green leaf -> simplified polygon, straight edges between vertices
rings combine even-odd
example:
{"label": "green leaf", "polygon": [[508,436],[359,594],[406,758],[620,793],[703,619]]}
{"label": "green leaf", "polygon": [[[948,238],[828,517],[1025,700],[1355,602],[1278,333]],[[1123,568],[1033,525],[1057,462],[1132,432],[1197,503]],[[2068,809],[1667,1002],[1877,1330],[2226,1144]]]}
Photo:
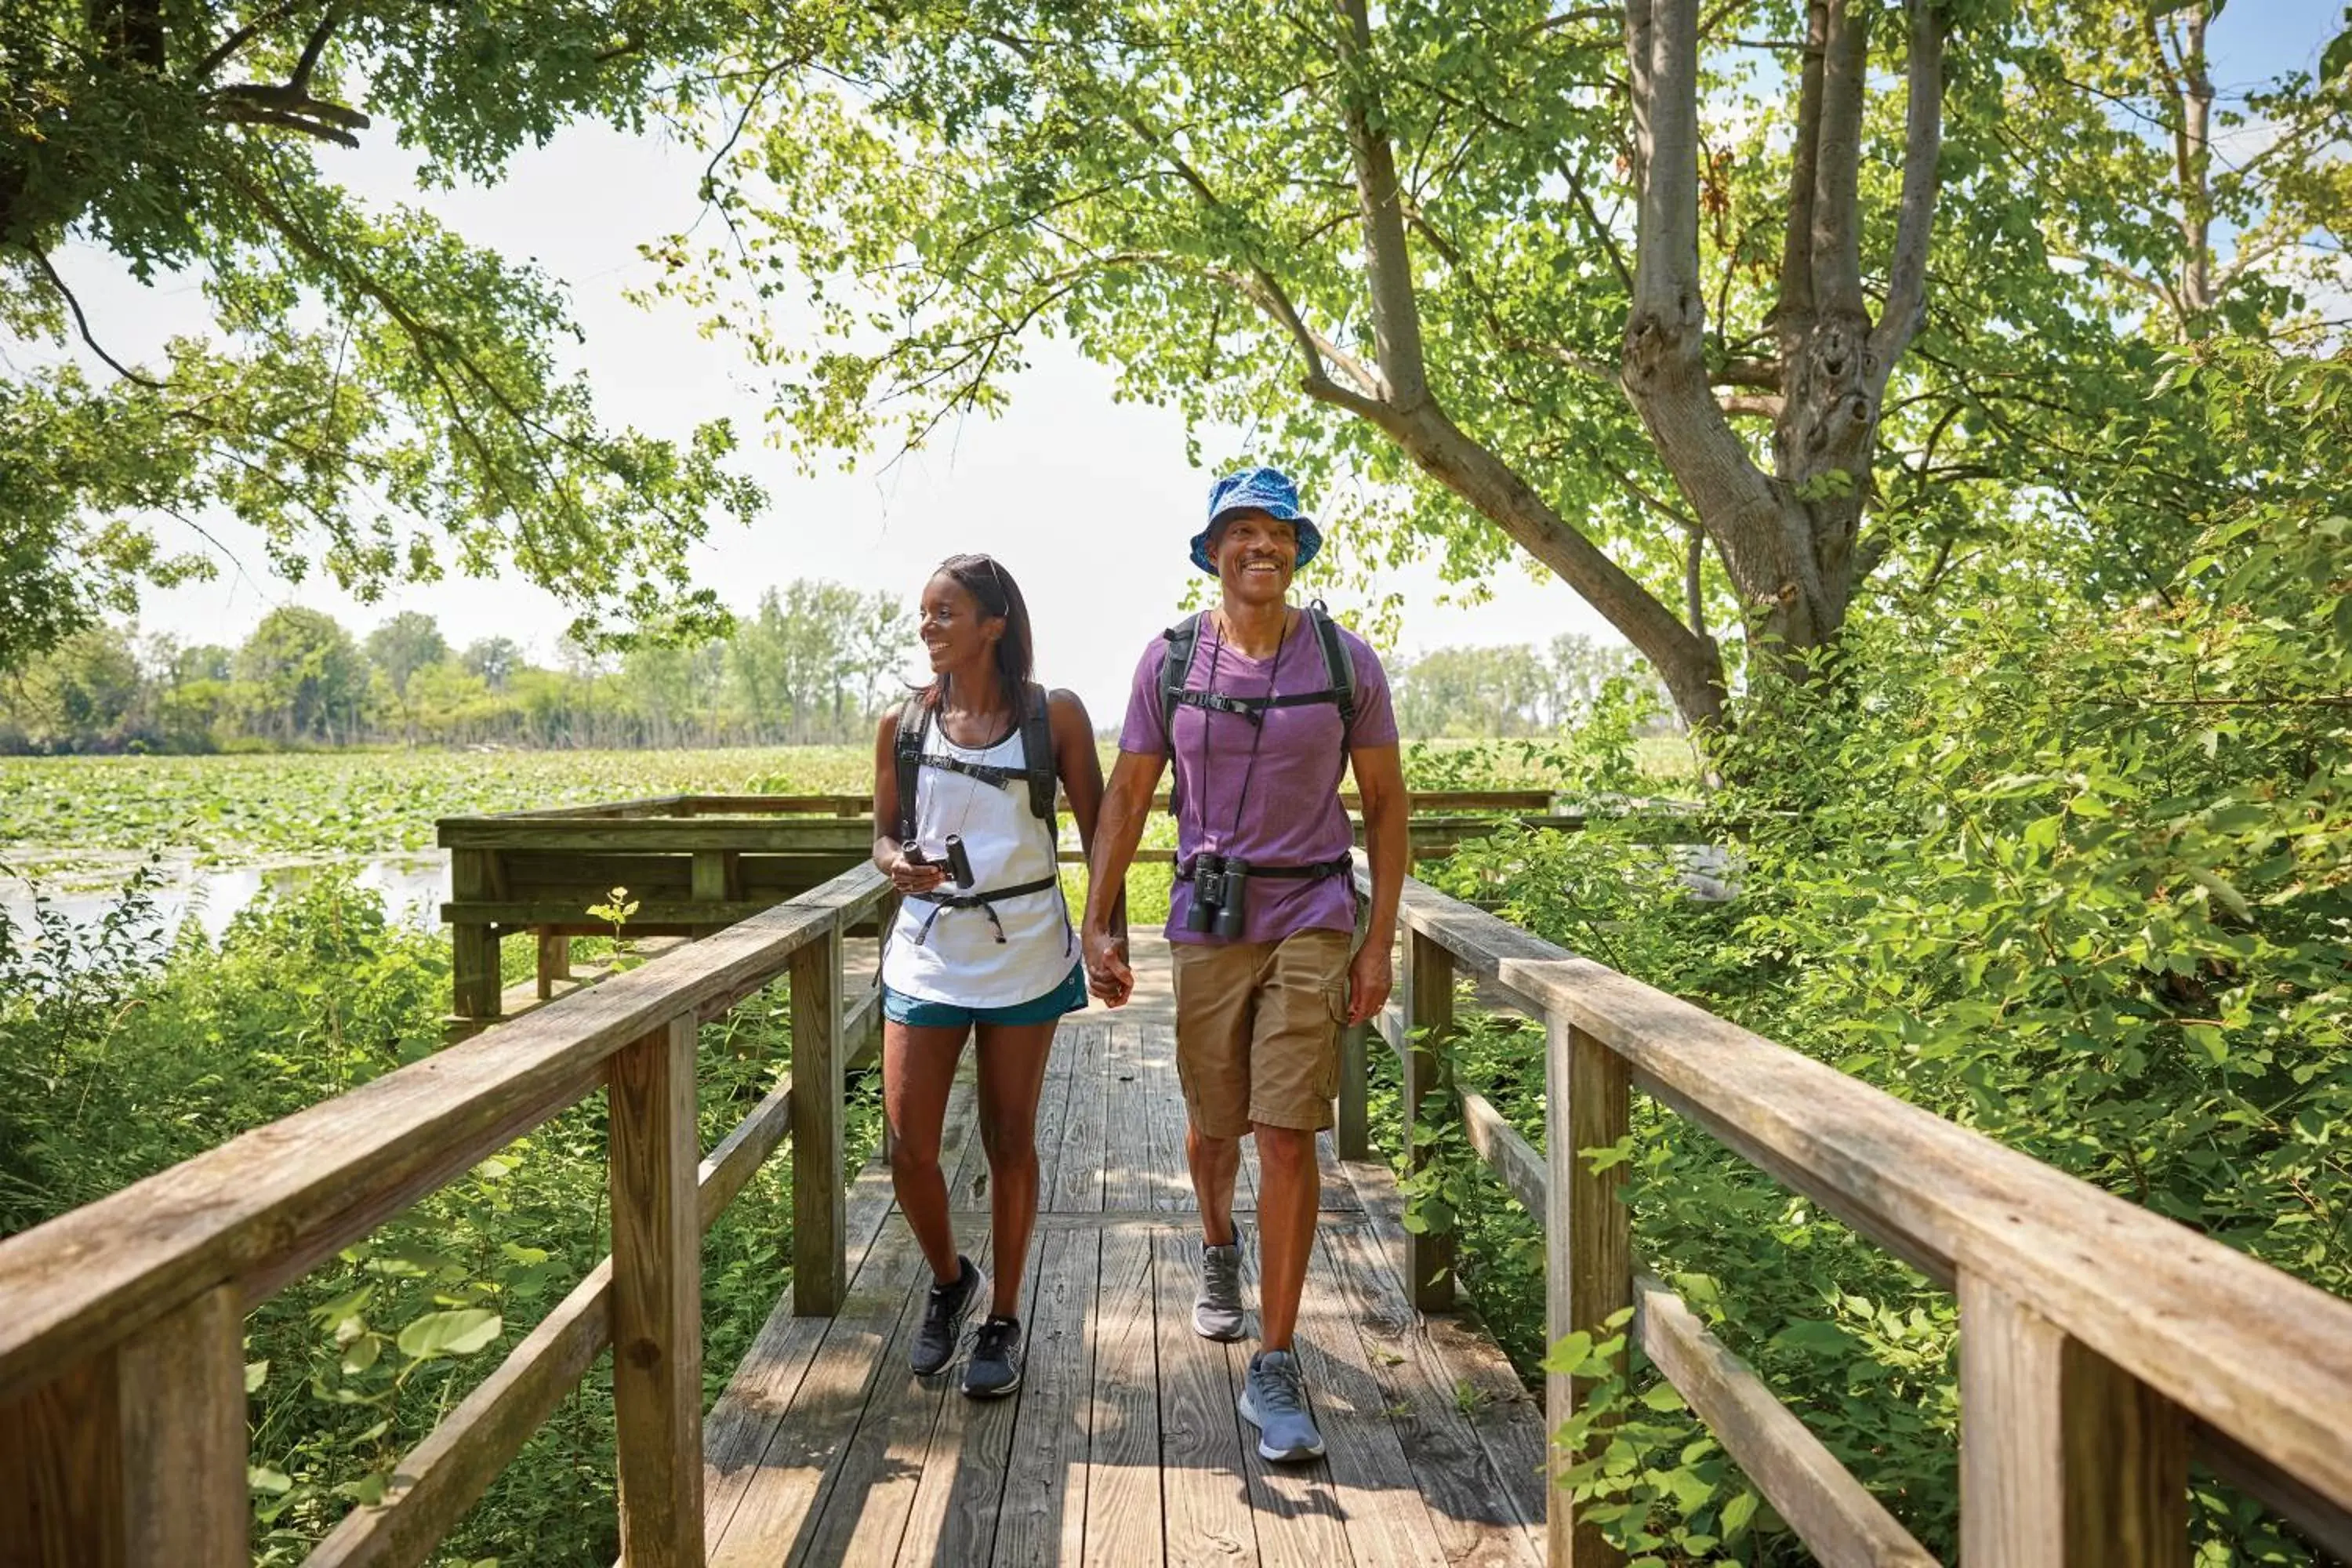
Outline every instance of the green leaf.
{"label": "green leaf", "polygon": [[258,1392],[262,1388],[268,1373],[270,1363],[269,1360],[266,1358],[245,1364],[245,1390],[249,1394]]}
{"label": "green leaf", "polygon": [[248,1465],[248,1485],[250,1489],[274,1495],[284,1494],[294,1486],[291,1478],[283,1472],[264,1465]]}
{"label": "green leaf", "polygon": [[397,1337],[398,1349],[413,1361],[446,1355],[465,1355],[478,1352],[496,1340],[504,1327],[500,1314],[487,1308],[425,1313],[404,1327]]}

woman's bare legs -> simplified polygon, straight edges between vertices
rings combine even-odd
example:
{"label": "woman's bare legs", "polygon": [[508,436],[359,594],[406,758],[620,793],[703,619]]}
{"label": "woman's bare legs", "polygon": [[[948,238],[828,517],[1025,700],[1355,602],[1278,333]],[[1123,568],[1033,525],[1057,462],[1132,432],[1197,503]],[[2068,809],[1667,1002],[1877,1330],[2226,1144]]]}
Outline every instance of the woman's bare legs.
{"label": "woman's bare legs", "polygon": [[[945,1109],[969,1026],[922,1027],[885,1020],[883,1058],[885,1115],[891,1142],[891,1168],[896,1198],[939,1284],[949,1285],[960,1279],[960,1267],[940,1156]],[[982,1031],[983,1084],[987,1030]]]}
{"label": "woman's bare legs", "polygon": [[993,1252],[992,1314],[1015,1317],[1038,1201],[1039,1167],[1035,1145],[1035,1124],[1044,1076],[1058,1019],[1030,1025],[981,1025],[978,1029],[979,1127],[990,1168]]}

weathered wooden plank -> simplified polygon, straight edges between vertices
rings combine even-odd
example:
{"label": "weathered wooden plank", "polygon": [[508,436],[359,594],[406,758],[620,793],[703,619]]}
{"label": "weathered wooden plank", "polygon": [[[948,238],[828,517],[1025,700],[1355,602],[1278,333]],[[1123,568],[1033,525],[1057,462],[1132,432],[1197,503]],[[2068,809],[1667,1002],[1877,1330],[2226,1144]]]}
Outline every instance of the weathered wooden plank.
{"label": "weathered wooden plank", "polygon": [[2051,1564],[2053,1568],[2185,1568],[2189,1561],[2187,1428],[2179,1409],[2090,1350],[1996,1282],[1964,1270],[1960,1278],[1962,1557],[1968,1563]]}
{"label": "weathered wooden plank", "polygon": [[1242,1353],[1238,1347],[1203,1340],[1192,1330],[1191,1318],[1198,1258],[1197,1237],[1182,1230],[1162,1229],[1151,1234],[1166,1559],[1169,1568],[1251,1568],[1259,1562],[1255,1528],[1249,1500],[1242,1424],[1234,1407],[1233,1362]]}
{"label": "weathered wooden plank", "polygon": [[[1463,1495],[1450,1486],[1428,1492],[1433,1519],[1482,1528],[1513,1519],[1525,1530],[1531,1555],[1543,1556],[1543,1521],[1550,1489],[1545,1482],[1545,1451],[1551,1447],[1540,1402],[1531,1398],[1497,1343],[1450,1314],[1417,1314],[1404,1289],[1404,1197],[1384,1163],[1351,1162],[1344,1169],[1364,1208],[1365,1227],[1338,1239],[1360,1263],[1345,1275],[1376,1375],[1389,1366],[1412,1410],[1399,1417],[1414,1430],[1409,1445],[1433,1444],[1440,1454],[1465,1441],[1482,1453],[1492,1495]],[[1452,1396],[1467,1388],[1467,1412]]]}
{"label": "weathered wooden plank", "polygon": [[613,1372],[623,1556],[635,1568],[700,1568],[704,1554],[701,1439],[700,1222],[696,1176],[696,1030],[690,1019],[679,1019],[614,1055],[608,1075],[613,1268],[611,1319],[614,1347]]}
{"label": "weathered wooden plank", "polygon": [[1543,1158],[1484,1095],[1465,1089],[1459,1099],[1470,1146],[1532,1217],[1547,1215],[1546,1171]]}
{"label": "weathered wooden plank", "polygon": [[1028,1331],[1024,1382],[991,1561],[1006,1568],[1083,1562],[1092,1380],[1086,1321],[1097,1281],[1101,1237],[1094,1231],[1053,1231],[1041,1234],[1035,1248],[1039,1260]]}
{"label": "weathered wooden plank", "polygon": [[1151,1207],[1151,1125],[1148,1099],[1150,1089],[1141,1058],[1141,1027],[1125,1019],[1105,1024],[1107,1054],[1106,1158],[1101,1205],[1104,1209],[1133,1209]]}
{"label": "weathered wooden plank", "polygon": [[[1430,1156],[1412,1131],[1424,1102],[1440,1080],[1439,1048],[1454,1020],[1454,969],[1450,953],[1443,946],[1416,931],[1408,937],[1404,1009],[1414,1037],[1408,1040],[1403,1060],[1403,1145],[1411,1150],[1411,1166],[1417,1171],[1425,1166]],[[1449,1230],[1409,1233],[1406,1242],[1407,1280],[1415,1306],[1424,1310],[1444,1310],[1452,1305],[1454,1294],[1454,1237]]]}
{"label": "weathered wooden plank", "polygon": [[822,817],[774,820],[711,817],[619,819],[582,816],[451,819],[440,824],[441,843],[451,849],[523,849],[682,853],[709,849],[781,853],[828,850],[870,853],[873,841],[871,820]]}
{"label": "weathered wooden plank", "polygon": [[452,923],[452,1012],[477,1026],[496,1018],[500,999],[500,954],[494,916],[466,914],[461,924],[450,921],[448,910],[457,904],[488,904],[496,899],[491,874],[492,854],[480,850],[463,850],[451,855],[451,887],[453,904],[444,908],[445,923]]}
{"label": "weathered wooden plank", "polygon": [[1325,1226],[1321,1237],[1331,1251],[1343,1318],[1362,1343],[1366,1364],[1405,1451],[1412,1458],[1414,1477],[1449,1563],[1533,1564],[1540,1561],[1538,1539],[1546,1507],[1542,1477],[1546,1442],[1540,1414],[1493,1343],[1442,1316],[1423,1321],[1411,1306],[1383,1241],[1382,1230],[1394,1225],[1402,1205],[1375,1210],[1368,1197],[1365,1225]]}
{"label": "weathered wooden plank", "polygon": [[246,1568],[251,1558],[241,1296],[234,1284],[221,1284],[128,1338],[117,1352],[126,1562],[137,1568]]}
{"label": "weathered wooden plank", "polygon": [[844,1241],[844,1113],[845,1068],[838,987],[842,938],[837,928],[829,928],[818,940],[796,951],[790,958],[793,1087],[793,1293],[795,1310],[804,1315],[826,1315],[837,1310],[845,1291]]}
{"label": "weathered wooden plank", "polygon": [[[833,1319],[800,1317],[793,1312],[789,1295],[780,1300],[706,1421],[706,1514],[715,1552],[746,1495],[767,1473],[762,1462],[805,1377],[836,1324],[868,1322],[922,1273],[919,1251],[904,1251],[894,1265],[880,1248],[879,1239],[894,1202],[888,1165],[878,1160],[862,1169],[845,1201],[851,1285],[842,1314]],[[942,1131],[943,1159],[955,1160],[973,1137],[973,1087],[963,1081],[950,1094]],[[808,1479],[813,1498],[816,1469]]]}
{"label": "weathered wooden plank", "polygon": [[[1089,1322],[1092,1371],[1090,1440],[1085,1492],[1085,1561],[1143,1566],[1164,1561],[1160,1404],[1156,1363],[1152,1237],[1144,1226],[1122,1226],[1102,1234],[1099,1277]],[[1122,1040],[1139,1030],[1122,1029]]]}
{"label": "weathered wooden plank", "polygon": [[1071,1029],[1076,1046],[1062,1134],[1055,1162],[1055,1179],[1050,1190],[1041,1188],[1041,1208],[1056,1211],[1098,1211],[1104,1206],[1109,1083],[1108,1024],[1090,1020]]}
{"label": "weathered wooden plank", "polygon": [[1178,1214],[1197,1214],[1199,1207],[1187,1161],[1186,1136],[1189,1121],[1175,1066],[1173,1026],[1162,1022],[1140,1021],[1138,1027],[1147,1094],[1150,1166],[1149,1183],[1153,1208]]}
{"label": "weathered wooden plank", "polygon": [[[946,1397],[961,1373],[961,1352],[942,1373],[920,1379],[910,1369],[913,1341],[926,1310],[928,1291],[919,1275],[918,1285],[907,1294],[823,1502],[800,1534],[795,1554],[799,1562],[832,1568],[877,1568],[898,1560]],[[992,1260],[986,1237],[967,1241],[965,1249],[984,1270]]]}
{"label": "weathered wooden plank", "polygon": [[[991,1559],[1012,1447],[1020,1415],[1020,1394],[982,1402],[951,1395],[943,1404],[898,1554],[899,1568],[937,1568],[943,1564],[985,1563]],[[1025,1303],[1034,1297],[1040,1249],[1033,1245],[1020,1299]]]}
{"label": "weathered wooden plank", "polygon": [[[1680,1299],[1653,1275],[1636,1277],[1636,1334],[1646,1353],[1762,1495],[1782,1517],[1824,1568],[1935,1568],[1936,1560],[1845,1468],[1744,1362],[1714,1336]],[[1994,1557],[1993,1562],[2033,1560]]]}
{"label": "weathered wooden plank", "polygon": [[0,1319],[0,1400],[76,1363],[221,1279],[237,1279],[248,1306],[587,1092],[614,1050],[717,995],[747,994],[773,976],[790,952],[831,927],[843,909],[868,903],[886,884],[870,867],[747,923],[592,987],[268,1126],[0,1244],[0,1292],[12,1310]]}
{"label": "weathered wooden plank", "polygon": [[614,802],[560,807],[539,806],[496,814],[477,814],[436,819],[436,829],[454,824],[490,820],[536,819],[601,816],[621,818],[660,815],[677,808],[687,797],[680,795],[666,795]]}
{"label": "weathered wooden plank", "polygon": [[[1622,1196],[1628,1166],[1621,1160],[1596,1173],[1591,1153],[1611,1148],[1630,1135],[1630,1096],[1625,1064],[1593,1037],[1555,1017],[1547,1040],[1546,1331],[1549,1343],[1580,1331],[1597,1343],[1608,1337],[1607,1320],[1632,1303],[1630,1216]],[[1591,1521],[1576,1519],[1574,1505],[1558,1477],[1575,1456],[1554,1445],[1555,1483],[1550,1492],[1548,1556],[1553,1563],[1583,1568],[1613,1568],[1623,1557]],[[1553,1372],[1546,1379],[1548,1420],[1555,1429],[1580,1409],[1592,1381]],[[1584,1453],[1596,1452],[1607,1436],[1596,1430]]]}
{"label": "weathered wooden plank", "polygon": [[1327,1221],[1318,1227],[1302,1302],[1296,1347],[1309,1389],[1309,1399],[1328,1449],[1326,1463],[1353,1560],[1360,1568],[1417,1568],[1454,1561],[1439,1539],[1423,1496],[1433,1456],[1417,1451],[1410,1460],[1347,1308],[1347,1289],[1331,1247],[1337,1234],[1355,1227]]}
{"label": "weathered wooden plank", "polygon": [[[773,1316],[728,1396],[726,1445],[715,1443],[710,1462],[726,1485],[714,1489],[714,1523],[719,1532],[710,1546],[709,1568],[770,1568],[796,1560],[840,1466],[881,1364],[883,1352],[909,1292],[929,1278],[920,1253],[900,1215],[888,1215],[839,1313],[830,1319],[797,1319],[821,1340],[803,1373],[793,1380],[792,1354],[804,1340]],[[755,1361],[773,1339],[777,1364]]]}
{"label": "weathered wooden plank", "polygon": [[[1271,1464],[1258,1456],[1255,1429],[1236,1416],[1242,1440],[1244,1470],[1257,1537],[1260,1560],[1267,1568],[1349,1568],[1354,1560],[1326,1459],[1305,1464]],[[1238,1400],[1253,1345],[1231,1346],[1228,1404]],[[1245,1299],[1255,1300],[1262,1289],[1256,1247],[1248,1245],[1243,1250]]]}
{"label": "weathered wooden plank", "polygon": [[[603,901],[602,891],[583,896],[503,900],[453,900],[441,905],[441,921],[459,930],[470,925],[543,928],[577,934],[593,931],[610,936],[610,925],[600,925],[585,913],[589,905]],[[629,917],[624,930],[631,935],[654,933],[661,928],[730,924],[756,916],[774,907],[781,900],[765,897],[727,900],[700,900],[690,898],[633,898],[639,907]]]}

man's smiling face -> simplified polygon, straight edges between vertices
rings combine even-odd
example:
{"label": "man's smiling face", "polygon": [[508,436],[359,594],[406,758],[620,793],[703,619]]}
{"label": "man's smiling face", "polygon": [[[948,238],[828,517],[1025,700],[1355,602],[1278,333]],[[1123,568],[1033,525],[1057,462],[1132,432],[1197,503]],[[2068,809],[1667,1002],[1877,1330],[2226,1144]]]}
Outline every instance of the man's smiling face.
{"label": "man's smiling face", "polygon": [[1298,548],[1296,526],[1254,509],[1232,512],[1218,521],[1208,549],[1226,594],[1249,605],[1278,603],[1286,597],[1295,572]]}

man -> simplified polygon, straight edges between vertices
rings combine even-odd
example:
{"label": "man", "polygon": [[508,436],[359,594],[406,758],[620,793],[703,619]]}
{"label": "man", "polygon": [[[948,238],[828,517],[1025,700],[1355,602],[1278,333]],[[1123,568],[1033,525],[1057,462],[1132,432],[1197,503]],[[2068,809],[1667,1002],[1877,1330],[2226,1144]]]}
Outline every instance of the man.
{"label": "man", "polygon": [[[1139,663],[1095,844],[1083,940],[1091,989],[1115,1007],[1126,1002],[1134,982],[1121,942],[1111,934],[1113,911],[1166,761],[1173,757],[1180,851],[1171,911],[1179,1071],[1190,1119],[1186,1151],[1205,1233],[1193,1326],[1208,1339],[1241,1339],[1240,1249],[1231,1213],[1242,1135],[1255,1136],[1259,1157],[1260,1338],[1238,1404],[1267,1460],[1307,1460],[1324,1453],[1291,1344],[1319,1205],[1316,1132],[1332,1125],[1341,1026],[1370,1019],[1389,997],[1397,907],[1407,858],[1407,803],[1386,676],[1371,648],[1315,610],[1287,605],[1292,575],[1320,549],[1321,537],[1286,475],[1260,467],[1227,476],[1212,488],[1207,527],[1191,542],[1192,562],[1219,581],[1219,604],[1154,640]],[[1358,906],[1349,866],[1353,834],[1339,792],[1343,766],[1352,766],[1363,809],[1373,889],[1362,943],[1353,947]]]}

